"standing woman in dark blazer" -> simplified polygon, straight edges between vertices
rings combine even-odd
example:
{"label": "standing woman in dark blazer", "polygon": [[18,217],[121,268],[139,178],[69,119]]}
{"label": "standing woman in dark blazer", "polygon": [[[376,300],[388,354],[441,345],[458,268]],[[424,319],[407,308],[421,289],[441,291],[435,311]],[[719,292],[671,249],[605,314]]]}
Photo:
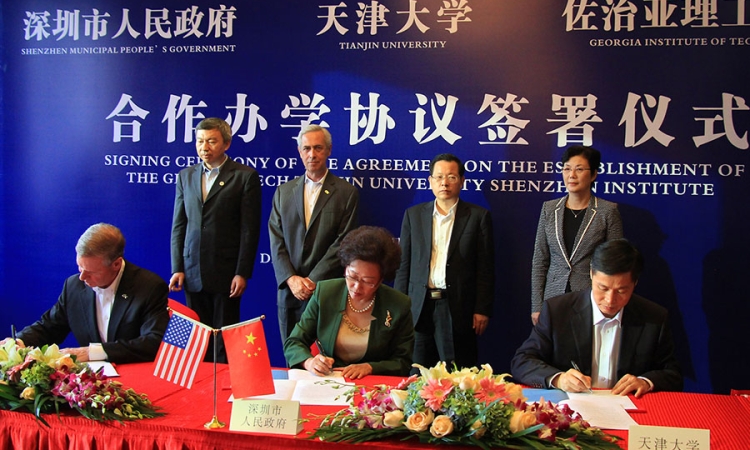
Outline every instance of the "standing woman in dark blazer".
{"label": "standing woman in dark blazer", "polygon": [[569,292],[591,288],[590,271],[590,259],[596,247],[602,242],[623,237],[623,228],[617,204],[594,196],[591,187],[596,178],[601,158],[600,152],[594,148],[583,146],[572,146],[565,151],[561,159],[563,178],[568,194],[562,198],[548,201],[543,204],[537,230],[532,265],[532,277],[531,320],[536,325],[541,310],[543,301],[549,298]]}
{"label": "standing woman in dark blazer", "polygon": [[[326,280],[318,282],[306,308],[284,345],[284,353],[289,368],[303,368],[316,375],[328,375],[332,369],[340,370],[346,378],[357,379],[371,374],[406,376],[411,368],[414,340],[414,333],[410,298],[403,293],[383,284],[384,280],[393,279],[400,263],[401,250],[391,234],[384,228],[364,226],[351,231],[342,241],[338,253],[341,264],[344,268],[345,278]],[[320,354],[313,356],[310,347],[315,344],[319,345]]]}

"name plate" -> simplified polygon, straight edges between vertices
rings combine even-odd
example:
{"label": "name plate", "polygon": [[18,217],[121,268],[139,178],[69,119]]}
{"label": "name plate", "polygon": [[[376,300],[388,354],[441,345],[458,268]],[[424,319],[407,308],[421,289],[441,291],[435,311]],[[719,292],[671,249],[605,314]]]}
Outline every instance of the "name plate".
{"label": "name plate", "polygon": [[650,426],[634,425],[629,428],[628,439],[628,450],[641,450],[649,448],[654,449],[678,449],[710,450],[710,430],[704,429],[683,428],[656,426]]}
{"label": "name plate", "polygon": [[300,414],[299,401],[283,400],[235,399],[233,400],[232,410],[229,430],[236,431],[270,434],[295,435],[302,431],[303,427],[299,420]]}

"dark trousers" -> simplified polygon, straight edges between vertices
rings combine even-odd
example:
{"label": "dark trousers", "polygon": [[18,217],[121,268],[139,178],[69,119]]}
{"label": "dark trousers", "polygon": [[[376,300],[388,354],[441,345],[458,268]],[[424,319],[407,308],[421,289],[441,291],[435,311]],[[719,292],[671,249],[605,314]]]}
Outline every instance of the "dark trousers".
{"label": "dark trousers", "polygon": [[[220,329],[221,327],[234,324],[240,322],[240,302],[241,298],[229,298],[229,294],[211,293],[203,291],[197,292],[192,292],[186,291],[185,294],[187,306],[194,310],[199,316],[201,322],[215,329]],[[216,362],[221,363],[227,363],[226,351],[221,332],[214,336],[213,332],[208,345],[205,361],[210,362],[214,362],[214,337],[216,337]]]}
{"label": "dark trousers", "polygon": [[[472,328],[464,330],[454,325],[450,310],[448,297],[433,301],[427,294],[415,328],[415,341],[413,357],[413,362],[426,367],[431,367],[441,361],[446,362],[448,369],[452,369],[454,363],[460,369],[466,367],[472,367],[476,365],[478,356],[476,337]],[[418,369],[412,369],[412,373],[419,373]]]}
{"label": "dark trousers", "polygon": [[299,302],[299,307],[293,308],[282,306],[278,306],[277,309],[280,333],[283,347],[286,340],[292,332],[295,326],[300,320],[303,313],[309,301]]}

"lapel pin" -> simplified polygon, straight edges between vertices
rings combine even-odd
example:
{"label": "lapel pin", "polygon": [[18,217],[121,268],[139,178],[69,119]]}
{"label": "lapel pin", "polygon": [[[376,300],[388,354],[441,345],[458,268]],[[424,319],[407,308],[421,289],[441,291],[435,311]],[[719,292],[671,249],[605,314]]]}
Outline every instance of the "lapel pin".
{"label": "lapel pin", "polygon": [[387,316],[384,324],[386,327],[390,327],[392,318],[391,314],[389,310],[387,310]]}
{"label": "lapel pin", "polygon": [[331,193],[327,190],[324,190],[325,194],[328,195]]}
{"label": "lapel pin", "polygon": [[225,182],[224,184],[224,181],[220,181],[219,184],[220,186],[224,186]]}
{"label": "lapel pin", "polygon": [[122,294],[122,298],[127,300],[128,299],[128,295],[126,294]]}

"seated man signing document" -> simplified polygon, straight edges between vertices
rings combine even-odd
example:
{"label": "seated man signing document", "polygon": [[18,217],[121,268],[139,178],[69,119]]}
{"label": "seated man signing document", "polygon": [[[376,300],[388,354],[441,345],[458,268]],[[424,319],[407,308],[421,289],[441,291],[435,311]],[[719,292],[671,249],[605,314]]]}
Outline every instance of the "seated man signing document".
{"label": "seated man signing document", "polygon": [[65,282],[58,300],[38,321],[22,330],[16,337],[27,346],[41,346],[47,344],[59,344],[72,332],[80,347],[61,349],[63,353],[75,354],[78,361],[103,360],[118,363],[152,361],[156,355],[169,319],[167,308],[168,285],[159,276],[124,260],[125,239],[119,229],[111,225],[101,223],[90,226],[79,239],[76,248],[79,274],[70,276]]}
{"label": "seated man signing document", "polygon": [[530,335],[517,351],[511,363],[512,376],[518,381],[535,387],[556,388],[569,392],[585,392],[593,388],[611,389],[613,394],[622,395],[634,393],[637,398],[650,391],[681,391],[684,385],[675,352],[666,309],[633,293],[643,266],[643,259],[639,251],[623,238],[601,243],[595,251],[591,261],[592,288],[555,297],[544,302],[539,320]]}

